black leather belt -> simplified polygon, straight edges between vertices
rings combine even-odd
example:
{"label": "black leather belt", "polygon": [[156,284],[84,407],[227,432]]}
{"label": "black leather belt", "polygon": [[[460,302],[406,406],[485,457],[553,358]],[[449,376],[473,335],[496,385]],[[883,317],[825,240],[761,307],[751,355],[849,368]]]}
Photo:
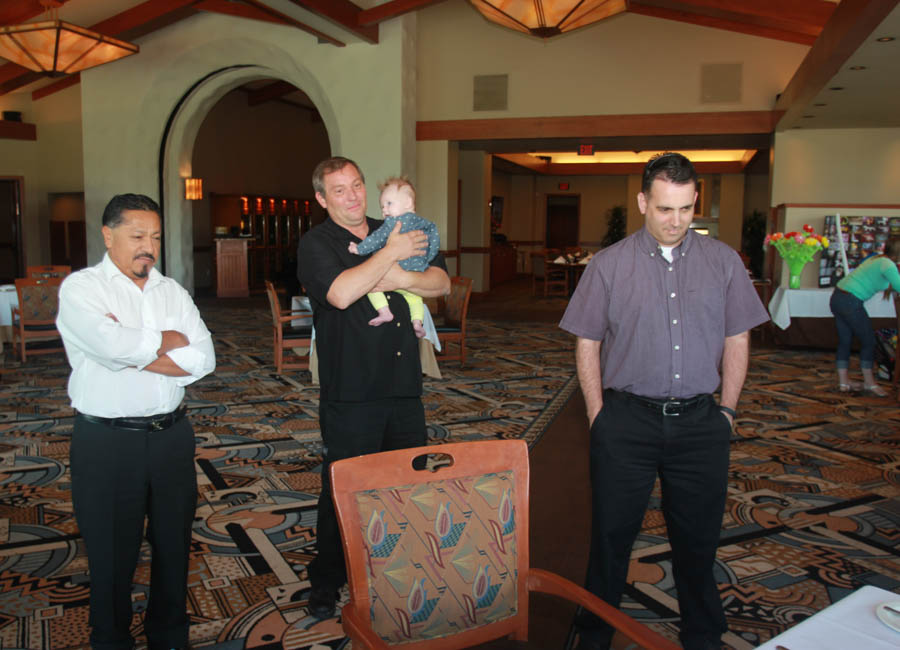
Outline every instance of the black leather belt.
{"label": "black leather belt", "polygon": [[113,428],[140,431],[161,431],[169,428],[182,419],[186,415],[187,409],[183,404],[170,413],[141,417],[131,417],[107,418],[85,414],[78,411],[78,416],[89,422],[100,424]]}
{"label": "black leather belt", "polygon": [[623,394],[627,396],[630,400],[643,407],[665,416],[677,416],[690,411],[706,403],[713,398],[708,394],[702,394],[691,398],[683,399],[655,399],[624,392]]}

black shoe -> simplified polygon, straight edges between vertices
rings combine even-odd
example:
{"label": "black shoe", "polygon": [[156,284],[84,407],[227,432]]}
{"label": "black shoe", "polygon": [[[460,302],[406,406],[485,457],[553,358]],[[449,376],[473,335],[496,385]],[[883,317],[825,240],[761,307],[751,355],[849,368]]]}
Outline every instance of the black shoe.
{"label": "black shoe", "polygon": [[310,592],[307,607],[309,614],[319,619],[325,619],[332,618],[335,614],[338,592],[332,589],[317,587],[313,587]]}

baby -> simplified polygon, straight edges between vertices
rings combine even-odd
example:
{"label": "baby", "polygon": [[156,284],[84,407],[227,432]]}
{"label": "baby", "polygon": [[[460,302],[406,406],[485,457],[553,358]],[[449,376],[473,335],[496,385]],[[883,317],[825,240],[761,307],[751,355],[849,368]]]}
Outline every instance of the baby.
{"label": "baby", "polygon": [[[423,255],[400,260],[399,265],[406,271],[424,272],[439,250],[439,233],[435,224],[415,214],[415,190],[406,177],[392,177],[387,179],[378,186],[381,191],[380,203],[384,219],[383,225],[369,235],[359,244],[351,242],[348,248],[352,254],[366,255],[384,247],[398,220],[401,224],[400,233],[416,230],[423,230],[428,239],[428,249]],[[421,297],[408,291],[398,290],[408,302],[413,328],[420,339],[426,335],[423,325],[425,307]],[[393,320],[393,315],[389,308],[387,299],[382,292],[368,293],[369,300],[378,313],[376,317],[369,321],[369,325],[376,326]]]}

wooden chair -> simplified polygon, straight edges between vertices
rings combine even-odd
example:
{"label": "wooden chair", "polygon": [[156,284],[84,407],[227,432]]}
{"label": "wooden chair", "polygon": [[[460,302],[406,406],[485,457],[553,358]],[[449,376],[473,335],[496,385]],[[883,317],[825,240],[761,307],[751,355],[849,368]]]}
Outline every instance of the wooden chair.
{"label": "wooden chair", "polygon": [[544,297],[555,295],[568,296],[568,279],[566,270],[561,268],[553,268],[550,264],[552,258],[542,252],[534,252],[532,255],[532,291],[533,295],[537,295],[538,291],[538,284],[542,285],[542,292]]}
{"label": "wooden chair", "polygon": [[[282,312],[278,295],[271,281],[266,280],[265,284],[273,319],[273,337],[276,372],[281,375],[285,369],[309,369],[309,354],[289,356],[297,361],[285,362],[285,350],[292,350],[296,348],[310,348],[312,344],[312,314],[306,311],[292,310]],[[302,320],[303,324],[296,326],[292,326],[292,321]]]}
{"label": "wooden chair", "polygon": [[45,266],[30,266],[26,267],[26,277],[31,278],[63,278],[71,273],[71,267],[63,265],[47,265]]}
{"label": "wooden chair", "polygon": [[[466,354],[466,328],[467,314],[472,288],[472,278],[453,276],[451,280],[451,288],[450,293],[444,300],[443,318],[441,323],[436,323],[436,330],[441,347],[441,352],[436,354],[438,361],[458,360],[461,366],[465,364]],[[459,348],[455,353],[450,353],[448,346],[450,342]]]}
{"label": "wooden chair", "polygon": [[15,283],[17,293],[18,307],[12,307],[13,347],[22,362],[27,361],[27,355],[56,353],[63,350],[61,336],[55,324],[58,311],[58,299],[59,287],[62,282],[61,277],[33,278],[16,278]]}
{"label": "wooden chair", "polygon": [[[491,440],[398,450],[335,461],[330,467],[331,484],[348,572],[350,602],[342,608],[342,626],[356,648],[382,649],[396,646],[411,650],[447,650],[469,647],[511,635],[514,641],[528,641],[529,592],[541,592],[564,598],[593,612],[640,645],[651,650],[676,650],[678,646],[561,576],[529,566],[529,469],[527,444],[521,440]],[[449,462],[429,460],[430,469],[418,470],[426,453],[449,456]]]}

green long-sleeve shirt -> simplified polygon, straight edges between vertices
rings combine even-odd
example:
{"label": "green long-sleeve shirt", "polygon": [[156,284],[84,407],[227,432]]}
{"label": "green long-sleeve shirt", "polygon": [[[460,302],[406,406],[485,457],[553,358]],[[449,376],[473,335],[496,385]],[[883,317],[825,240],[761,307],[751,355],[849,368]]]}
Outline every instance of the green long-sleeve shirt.
{"label": "green long-sleeve shirt", "polygon": [[896,291],[900,292],[900,272],[896,263],[886,256],[880,255],[867,259],[837,284],[839,288],[852,294],[861,300],[866,301],[876,293],[882,291],[890,286]]}

